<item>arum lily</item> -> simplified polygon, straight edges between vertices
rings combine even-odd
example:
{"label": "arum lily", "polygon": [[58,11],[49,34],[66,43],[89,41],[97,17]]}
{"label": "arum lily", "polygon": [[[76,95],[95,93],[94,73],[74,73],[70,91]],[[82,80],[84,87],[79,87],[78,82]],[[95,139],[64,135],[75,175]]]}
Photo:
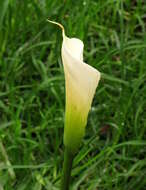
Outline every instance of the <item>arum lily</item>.
{"label": "arum lily", "polygon": [[62,30],[63,40],[61,53],[64,70],[65,75],[66,97],[66,110],[65,117],[64,140],[64,144],[66,149],[65,153],[64,168],[64,172],[62,180],[62,190],[67,190],[69,185],[69,180],[72,162],[74,155],[77,151],[80,145],[82,140],[85,133],[85,128],[87,121],[88,114],[91,107],[92,102],[96,88],[98,85],[100,78],[100,72],[95,69],[83,61],[83,51],[84,45],[82,41],[76,38],[70,38],[65,35],[65,31],[63,26],[59,23],[48,20],[48,21],[61,27]]}

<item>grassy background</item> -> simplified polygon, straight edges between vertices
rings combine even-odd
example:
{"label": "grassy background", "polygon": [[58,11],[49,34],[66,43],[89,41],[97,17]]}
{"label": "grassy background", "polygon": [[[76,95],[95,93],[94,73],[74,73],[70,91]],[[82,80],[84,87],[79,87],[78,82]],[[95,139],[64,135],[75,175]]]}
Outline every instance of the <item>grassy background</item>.
{"label": "grassy background", "polygon": [[146,157],[146,83],[146,37],[145,33],[146,13],[146,5],[143,0],[83,0],[74,1],[70,0],[0,0],[0,190],[57,190],[59,186],[63,159],[63,142],[62,144],[64,117],[64,77],[60,54],[60,49],[62,40],[61,32],[57,27],[46,22],[46,17],[59,22],[65,26],[66,32],[70,37],[74,36],[83,40],[85,45],[84,57],[86,62],[98,69],[102,74],[102,79],[96,93],[91,111],[89,115],[86,133],[80,153],[76,157],[73,168],[73,173],[72,190],[146,190]]}

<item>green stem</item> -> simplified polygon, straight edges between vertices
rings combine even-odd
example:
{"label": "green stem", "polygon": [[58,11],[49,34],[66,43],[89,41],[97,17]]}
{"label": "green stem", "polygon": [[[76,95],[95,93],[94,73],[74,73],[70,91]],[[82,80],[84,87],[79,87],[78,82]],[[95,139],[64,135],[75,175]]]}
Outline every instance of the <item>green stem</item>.
{"label": "green stem", "polygon": [[61,190],[69,190],[70,181],[71,173],[72,166],[74,155],[66,148],[65,147],[64,157],[63,170],[61,184]]}

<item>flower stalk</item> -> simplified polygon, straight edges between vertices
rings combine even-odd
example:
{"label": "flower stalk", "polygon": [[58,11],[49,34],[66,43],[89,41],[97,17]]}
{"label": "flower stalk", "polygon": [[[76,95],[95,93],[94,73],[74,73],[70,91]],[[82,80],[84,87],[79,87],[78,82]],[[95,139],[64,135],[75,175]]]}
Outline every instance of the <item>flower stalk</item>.
{"label": "flower stalk", "polygon": [[61,190],[69,190],[70,181],[71,175],[72,165],[74,157],[74,153],[73,155],[67,148],[65,148],[64,157],[63,170],[61,182]]}

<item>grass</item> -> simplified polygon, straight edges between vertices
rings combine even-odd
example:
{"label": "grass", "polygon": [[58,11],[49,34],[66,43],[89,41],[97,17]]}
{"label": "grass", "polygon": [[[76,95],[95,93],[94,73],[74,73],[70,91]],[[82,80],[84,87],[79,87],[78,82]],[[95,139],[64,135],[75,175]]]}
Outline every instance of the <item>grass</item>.
{"label": "grass", "polygon": [[0,190],[59,190],[60,181],[63,158],[63,144],[64,106],[65,102],[64,95],[64,77],[60,54],[62,39],[60,30],[56,27],[46,22],[46,18],[61,22],[64,26],[69,37],[75,36],[83,40],[85,45],[85,50],[84,57],[85,61],[99,70],[102,74],[102,79],[96,93],[90,114],[88,120],[85,137],[79,153],[77,155],[74,163],[72,175],[72,190],[144,190],[146,186],[146,161],[145,157],[146,153],[146,64],[146,5],[143,0],[127,0],[123,1],[107,0],[84,0],[86,1],[56,0],[25,0],[21,2],[18,0],[1,0],[0,3]]}

